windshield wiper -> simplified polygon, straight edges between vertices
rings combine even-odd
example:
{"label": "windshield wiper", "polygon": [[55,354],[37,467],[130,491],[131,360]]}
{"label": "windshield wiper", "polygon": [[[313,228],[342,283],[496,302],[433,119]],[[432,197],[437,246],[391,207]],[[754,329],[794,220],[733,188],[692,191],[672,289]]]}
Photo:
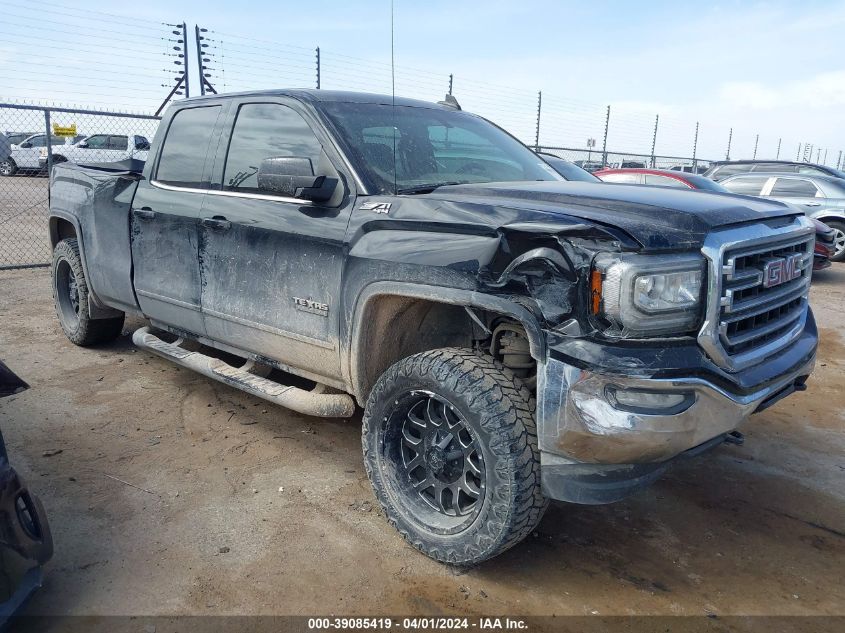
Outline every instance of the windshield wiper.
{"label": "windshield wiper", "polygon": [[397,194],[407,194],[412,195],[416,194],[429,193],[442,186],[466,184],[466,182],[454,181],[447,181],[449,182],[433,183],[415,185],[411,187],[402,188],[397,190]]}

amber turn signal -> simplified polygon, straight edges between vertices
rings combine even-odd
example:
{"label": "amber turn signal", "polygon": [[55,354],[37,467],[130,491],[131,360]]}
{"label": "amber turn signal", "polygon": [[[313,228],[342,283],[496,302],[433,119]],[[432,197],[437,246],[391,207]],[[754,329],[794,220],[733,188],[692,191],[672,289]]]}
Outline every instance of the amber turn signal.
{"label": "amber turn signal", "polygon": [[591,314],[599,314],[602,298],[602,275],[600,271],[596,269],[591,270],[590,283],[590,308]]}

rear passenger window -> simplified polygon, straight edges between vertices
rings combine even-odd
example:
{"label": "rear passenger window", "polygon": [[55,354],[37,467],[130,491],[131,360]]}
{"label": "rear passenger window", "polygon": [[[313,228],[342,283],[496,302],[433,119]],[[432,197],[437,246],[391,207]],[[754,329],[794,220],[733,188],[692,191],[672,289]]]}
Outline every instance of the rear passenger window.
{"label": "rear passenger window", "polygon": [[770,195],[777,197],[815,197],[818,191],[816,186],[812,182],[808,180],[797,178],[777,178]]}
{"label": "rear passenger window", "polygon": [[128,137],[120,135],[113,135],[109,137],[108,145],[108,149],[117,150],[126,150],[128,145]]}
{"label": "rear passenger window", "polygon": [[645,184],[652,185],[689,189],[690,187],[685,183],[677,179],[665,176],[650,174],[645,174]]}
{"label": "rear passenger window", "polygon": [[206,106],[202,107],[183,109],[177,112],[171,122],[164,141],[155,179],[166,184],[198,188],[208,188],[210,184],[202,179],[207,150],[221,106]]}
{"label": "rear passenger window", "polygon": [[797,170],[800,174],[821,175],[829,175],[828,173],[821,169],[816,168],[811,166],[799,166]]}
{"label": "rear passenger window", "polygon": [[753,172],[758,172],[773,173],[777,172],[786,173],[792,173],[796,172],[796,166],[792,165],[775,163],[762,163],[754,165]]}
{"label": "rear passenger window", "polygon": [[258,192],[258,171],[263,159],[275,157],[297,157],[310,159],[313,170],[317,173],[322,149],[321,144],[305,120],[295,111],[285,105],[265,103],[240,105],[228,150],[223,180],[224,188],[228,190]]}
{"label": "rear passenger window", "polygon": [[721,184],[731,192],[737,194],[759,196],[769,177],[765,176],[753,177],[738,177],[731,180],[721,182]]}
{"label": "rear passenger window", "polygon": [[747,165],[725,165],[716,168],[712,175],[713,179],[720,180],[736,174],[743,173],[751,171],[751,168]]}

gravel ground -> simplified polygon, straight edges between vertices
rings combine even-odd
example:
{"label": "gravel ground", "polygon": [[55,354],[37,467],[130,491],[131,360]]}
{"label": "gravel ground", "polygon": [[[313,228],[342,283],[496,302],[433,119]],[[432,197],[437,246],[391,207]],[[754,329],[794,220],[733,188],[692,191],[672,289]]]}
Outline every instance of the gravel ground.
{"label": "gravel ground", "polygon": [[534,536],[495,560],[464,573],[436,563],[407,546],[385,521],[370,490],[361,459],[360,416],[348,421],[322,420],[294,414],[133,349],[127,332],[142,322],[128,322],[126,333],[115,344],[93,349],[76,348],[63,337],[54,315],[46,269],[0,272],[0,356],[33,386],[29,391],[0,402],[0,421],[12,461],[45,503],[53,529],[57,553],[46,569],[46,584],[27,608],[31,614],[138,615],[205,614],[657,614],[716,615],[739,614],[845,614],[845,419],[843,313],[845,309],[845,264],[816,276],[811,296],[822,334],[818,365],[807,391],[784,400],[745,424],[745,446],[723,446],[709,455],[677,465],[655,486],[615,505],[593,507],[553,504]]}

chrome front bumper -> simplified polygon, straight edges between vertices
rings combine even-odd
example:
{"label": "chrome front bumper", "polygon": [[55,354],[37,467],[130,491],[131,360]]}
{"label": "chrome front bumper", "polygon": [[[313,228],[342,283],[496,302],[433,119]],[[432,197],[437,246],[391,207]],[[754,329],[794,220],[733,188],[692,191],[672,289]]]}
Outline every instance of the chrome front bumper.
{"label": "chrome front bumper", "polygon": [[[733,430],[764,403],[791,389],[812,371],[815,361],[814,357],[778,381],[747,395],[733,394],[703,379],[691,377],[666,380],[604,375],[580,369],[550,358],[538,368],[537,429],[542,465],[589,464],[604,465],[661,463]],[[628,391],[662,394],[681,394],[685,396],[683,404],[659,409],[619,405],[613,394]]]}

